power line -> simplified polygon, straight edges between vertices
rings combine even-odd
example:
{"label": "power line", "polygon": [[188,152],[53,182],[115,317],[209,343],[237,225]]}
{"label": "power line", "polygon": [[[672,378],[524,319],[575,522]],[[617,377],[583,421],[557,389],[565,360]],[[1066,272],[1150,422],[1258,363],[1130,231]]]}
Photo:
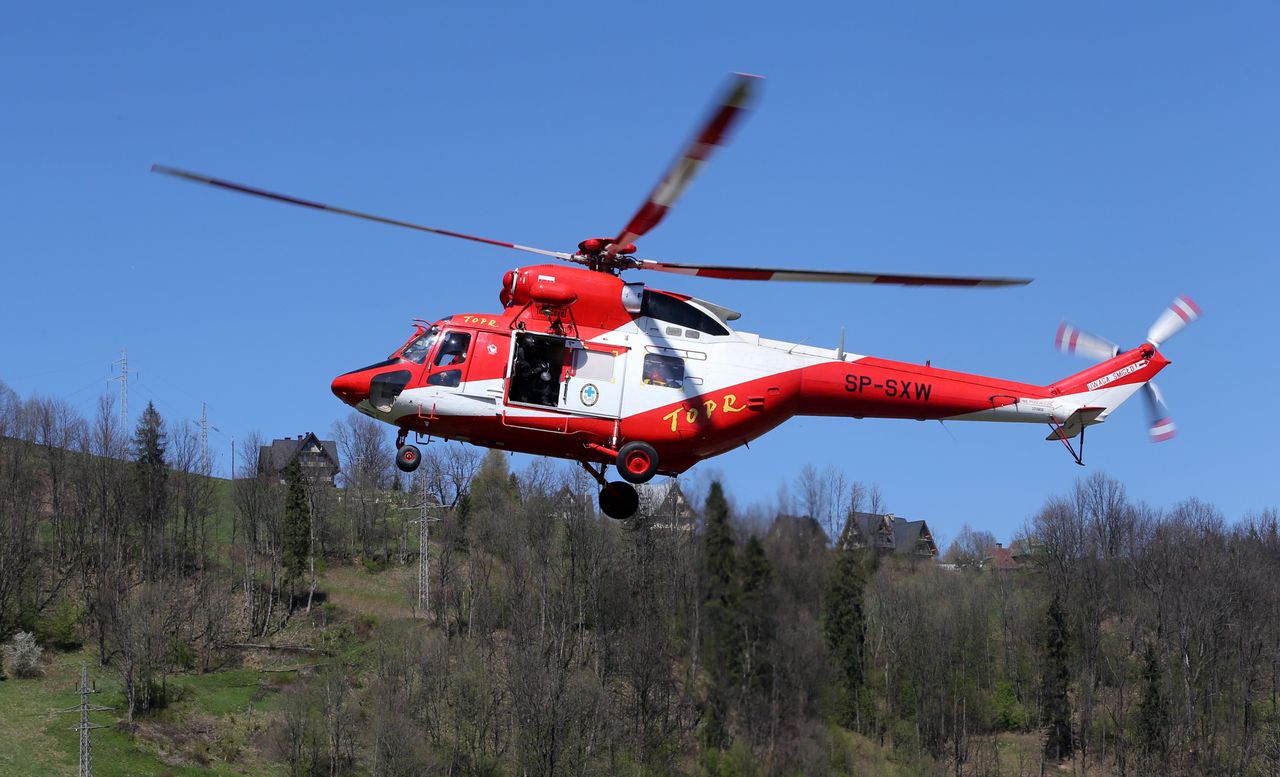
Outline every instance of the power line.
{"label": "power line", "polygon": [[100,724],[95,724],[90,721],[90,713],[97,711],[109,711],[110,707],[91,705],[89,701],[90,695],[98,692],[95,687],[90,685],[87,668],[87,664],[83,664],[78,692],[81,698],[80,705],[56,711],[61,714],[66,713],[79,712],[80,718],[79,723],[70,729],[80,732],[79,777],[92,777],[92,752],[90,734],[91,729],[106,727]]}
{"label": "power line", "polygon": [[210,457],[208,443],[208,428],[207,406],[206,402],[202,401],[201,406],[200,433],[200,443],[202,472],[207,475],[210,471]]}
{"label": "power line", "polygon": [[114,365],[120,365],[120,371],[118,375],[107,380],[109,383],[117,380],[120,384],[120,392],[121,414],[122,433],[127,435],[129,428],[128,395],[128,368],[127,349],[122,349],[121,359],[111,363]]}

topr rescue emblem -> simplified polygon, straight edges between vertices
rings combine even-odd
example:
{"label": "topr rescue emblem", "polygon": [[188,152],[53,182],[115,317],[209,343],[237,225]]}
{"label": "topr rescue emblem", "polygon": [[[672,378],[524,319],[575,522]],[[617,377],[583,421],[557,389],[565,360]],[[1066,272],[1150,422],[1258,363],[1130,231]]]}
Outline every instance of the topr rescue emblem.
{"label": "topr rescue emblem", "polygon": [[580,398],[583,404],[588,407],[594,406],[599,398],[599,391],[596,385],[588,382],[580,391]]}

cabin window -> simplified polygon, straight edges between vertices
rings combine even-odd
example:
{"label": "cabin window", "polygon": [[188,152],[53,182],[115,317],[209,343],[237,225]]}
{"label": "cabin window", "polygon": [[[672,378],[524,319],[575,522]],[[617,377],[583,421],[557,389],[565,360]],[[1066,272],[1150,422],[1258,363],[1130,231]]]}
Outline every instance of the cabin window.
{"label": "cabin window", "polygon": [[577,378],[610,382],[614,381],[614,366],[615,358],[613,354],[596,351],[580,350],[574,350],[573,371]]}
{"label": "cabin window", "polygon": [[684,360],[677,357],[652,354],[648,354],[644,357],[642,376],[642,384],[681,389],[685,381]]}

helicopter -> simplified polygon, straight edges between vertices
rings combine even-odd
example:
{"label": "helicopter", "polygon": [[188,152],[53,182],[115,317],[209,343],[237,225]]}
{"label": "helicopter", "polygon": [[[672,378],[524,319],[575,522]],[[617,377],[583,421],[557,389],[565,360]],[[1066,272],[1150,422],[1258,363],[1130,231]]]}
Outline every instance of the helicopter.
{"label": "helicopter", "polygon": [[[741,314],[724,305],[622,279],[624,271],[643,270],[741,281],[853,283],[980,288],[1022,286],[1030,279],[739,267],[638,259],[635,242],[659,224],[748,109],[760,78],[736,73],[706,119],[629,222],[615,237],[585,239],[571,252],[530,247],[320,203],[167,166],[153,165],[153,171],[209,186],[327,212],[524,252],[570,264],[545,263],[508,270],[501,278],[499,313],[460,313],[434,321],[416,320],[413,335],[384,360],[341,374],[332,381],[331,392],[353,409],[396,428],[396,467],[410,473],[420,465],[422,436],[577,461],[599,485],[600,511],[617,520],[632,517],[640,507],[636,487],[659,475],[677,476],[703,460],[743,446],[795,416],[1038,423],[1049,426],[1048,440],[1061,442],[1077,464],[1083,465],[1084,433],[1142,389],[1149,401],[1153,441],[1169,440],[1176,430],[1152,378],[1169,364],[1158,348],[1201,312],[1189,298],[1179,297],[1153,324],[1144,343],[1127,350],[1064,323],[1058,330],[1059,349],[1097,360],[1093,366],[1047,385],[1035,385],[847,352],[842,341],[836,350],[777,340],[730,328]],[[611,465],[622,480],[605,477]]]}

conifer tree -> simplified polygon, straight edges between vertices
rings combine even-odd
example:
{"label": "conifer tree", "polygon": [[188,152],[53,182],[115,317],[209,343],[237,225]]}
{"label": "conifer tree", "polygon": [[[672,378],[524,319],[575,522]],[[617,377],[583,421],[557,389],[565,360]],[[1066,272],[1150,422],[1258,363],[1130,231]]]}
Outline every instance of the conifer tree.
{"label": "conifer tree", "polygon": [[1138,713],[1137,730],[1138,747],[1153,769],[1162,761],[1166,750],[1169,713],[1162,692],[1162,672],[1157,653],[1153,644],[1148,643],[1145,649],[1143,675],[1143,691]]}
{"label": "conifer tree", "polygon": [[735,680],[741,675],[742,635],[739,624],[740,589],[737,577],[736,549],[729,520],[729,508],[720,482],[712,482],[706,501],[703,565],[706,584],[706,593],[704,605],[705,629],[704,651],[709,678],[707,719],[704,736],[707,746],[725,749],[732,739],[729,727],[728,716]]}
{"label": "conifer tree", "polygon": [[857,550],[840,544],[829,574],[826,596],[823,629],[828,648],[835,662],[843,696],[840,722],[849,728],[857,727],[857,698],[864,681],[865,618],[864,603],[864,589],[867,581],[863,560]]}
{"label": "conifer tree", "polygon": [[743,689],[748,693],[769,688],[772,670],[768,648],[774,637],[774,622],[773,571],[762,543],[753,533],[744,548],[741,566],[741,620],[743,639],[743,653],[741,662],[742,682]]}
{"label": "conifer tree", "polygon": [[141,532],[140,538],[145,576],[155,578],[162,556],[162,532],[167,506],[167,487],[168,473],[166,462],[167,435],[163,419],[152,402],[148,403],[138,421],[132,443],[134,459],[134,507]]}
{"label": "conifer tree", "polygon": [[1056,761],[1068,758],[1073,754],[1073,742],[1069,693],[1070,672],[1068,657],[1067,630],[1064,613],[1059,596],[1055,593],[1047,612],[1046,651],[1042,682],[1042,694],[1043,700],[1042,723],[1045,728],[1044,755]]}
{"label": "conifer tree", "polygon": [[284,514],[282,560],[287,587],[290,591],[305,576],[310,548],[310,512],[305,480],[299,460],[296,458],[285,467],[283,474],[286,490]]}

